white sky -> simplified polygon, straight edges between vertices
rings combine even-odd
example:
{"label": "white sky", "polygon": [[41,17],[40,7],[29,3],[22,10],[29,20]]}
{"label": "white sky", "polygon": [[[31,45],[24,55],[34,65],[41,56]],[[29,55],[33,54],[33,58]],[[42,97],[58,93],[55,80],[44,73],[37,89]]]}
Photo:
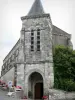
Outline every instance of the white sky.
{"label": "white sky", "polygon": [[[20,36],[20,32],[22,25],[22,21],[21,23],[20,17],[27,15],[27,14],[29,11],[34,1],[35,0],[0,0],[0,68],[1,68],[3,61],[3,60],[5,57],[15,44],[19,38]],[[52,21],[53,24],[72,35],[72,42],[75,50],[75,38],[74,40],[75,34],[75,27],[74,29],[75,23],[75,0],[41,0],[42,2],[42,4],[46,13],[50,13]]]}

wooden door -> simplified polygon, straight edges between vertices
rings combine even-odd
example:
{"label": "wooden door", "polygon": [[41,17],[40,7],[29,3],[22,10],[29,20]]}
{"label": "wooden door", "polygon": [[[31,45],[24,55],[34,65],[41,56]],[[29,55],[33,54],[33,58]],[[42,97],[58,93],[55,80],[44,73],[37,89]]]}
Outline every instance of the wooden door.
{"label": "wooden door", "polygon": [[36,83],[35,88],[35,99],[42,99],[43,93],[43,83]]}

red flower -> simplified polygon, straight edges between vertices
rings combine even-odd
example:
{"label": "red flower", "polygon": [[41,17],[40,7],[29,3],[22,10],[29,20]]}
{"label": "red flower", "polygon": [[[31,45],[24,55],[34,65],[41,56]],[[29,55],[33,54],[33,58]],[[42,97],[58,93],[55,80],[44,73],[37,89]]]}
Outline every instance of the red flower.
{"label": "red flower", "polygon": [[43,96],[42,99],[47,99],[49,97],[47,96]]}
{"label": "red flower", "polygon": [[5,86],[8,87],[8,85]]}
{"label": "red flower", "polygon": [[16,86],[16,88],[21,89],[23,88],[20,86]]}
{"label": "red flower", "polygon": [[2,86],[3,84],[7,84],[5,82],[1,81]]}
{"label": "red flower", "polygon": [[27,99],[26,95],[25,97],[24,95],[24,99]]}
{"label": "red flower", "polygon": [[3,84],[6,84],[4,81]]}
{"label": "red flower", "polygon": [[20,99],[27,99],[27,97],[25,96]]}

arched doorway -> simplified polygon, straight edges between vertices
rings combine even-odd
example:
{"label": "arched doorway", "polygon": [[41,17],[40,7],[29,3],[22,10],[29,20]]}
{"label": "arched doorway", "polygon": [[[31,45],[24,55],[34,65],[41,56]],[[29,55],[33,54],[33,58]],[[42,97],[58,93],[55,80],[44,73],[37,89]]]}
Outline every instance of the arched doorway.
{"label": "arched doorway", "polygon": [[[31,93],[32,97],[32,99],[42,99],[43,93],[43,79],[41,74],[37,72],[35,72],[31,74],[29,78],[28,85],[28,92]],[[30,94],[27,95],[30,96]]]}

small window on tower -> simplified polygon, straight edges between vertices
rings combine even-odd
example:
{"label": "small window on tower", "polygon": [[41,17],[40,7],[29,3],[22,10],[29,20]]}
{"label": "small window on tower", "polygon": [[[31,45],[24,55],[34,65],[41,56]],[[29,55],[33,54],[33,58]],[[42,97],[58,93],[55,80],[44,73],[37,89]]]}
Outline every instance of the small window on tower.
{"label": "small window on tower", "polygon": [[31,45],[31,51],[34,51],[34,46]]}
{"label": "small window on tower", "polygon": [[31,44],[34,44],[34,41],[31,41]]}
{"label": "small window on tower", "polygon": [[37,41],[37,44],[40,44],[40,41]]}
{"label": "small window on tower", "polygon": [[31,35],[34,36],[34,32],[32,30]]}
{"label": "small window on tower", "polygon": [[40,51],[40,29],[38,29],[37,32],[37,51]]}
{"label": "small window on tower", "polygon": [[40,51],[40,45],[37,45],[37,51]]}
{"label": "small window on tower", "polygon": [[40,29],[37,30],[37,35],[40,35]]}
{"label": "small window on tower", "polygon": [[31,41],[34,41],[34,37],[31,37]]}
{"label": "small window on tower", "polygon": [[34,30],[31,30],[31,51],[34,51]]}
{"label": "small window on tower", "polygon": [[40,40],[40,36],[41,35],[37,36],[37,40]]}

